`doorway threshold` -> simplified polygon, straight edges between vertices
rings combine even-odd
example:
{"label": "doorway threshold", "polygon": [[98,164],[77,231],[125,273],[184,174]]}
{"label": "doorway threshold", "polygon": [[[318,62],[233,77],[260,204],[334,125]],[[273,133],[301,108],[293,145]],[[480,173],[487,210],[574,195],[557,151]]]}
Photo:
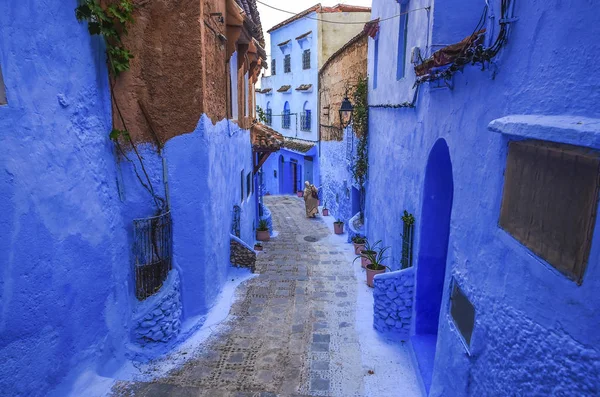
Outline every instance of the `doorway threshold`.
{"label": "doorway threshold", "polygon": [[412,336],[410,339],[411,345],[414,355],[415,361],[421,380],[424,390],[426,396],[429,395],[432,379],[436,349],[437,335],[435,334],[418,334]]}

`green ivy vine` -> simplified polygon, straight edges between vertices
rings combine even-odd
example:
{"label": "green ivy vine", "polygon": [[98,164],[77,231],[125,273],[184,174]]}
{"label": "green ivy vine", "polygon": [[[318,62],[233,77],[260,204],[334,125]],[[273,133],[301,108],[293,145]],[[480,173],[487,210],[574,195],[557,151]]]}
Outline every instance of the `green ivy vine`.
{"label": "green ivy vine", "polygon": [[357,184],[364,190],[364,186],[366,181],[368,169],[368,102],[367,98],[368,90],[367,79],[361,76],[354,88],[353,98],[354,102],[353,121],[353,129],[355,133],[359,138],[357,145],[357,152],[355,161],[352,167],[352,174]]}
{"label": "green ivy vine", "polygon": [[[90,35],[98,35],[104,39],[106,50],[108,68],[111,81],[110,85],[111,97],[119,119],[124,129],[113,128],[108,136],[114,143],[119,154],[131,164],[138,180],[145,189],[150,193],[160,213],[165,207],[165,200],[156,194],[150,178],[144,165],[143,159],[131,137],[114,92],[114,88],[117,79],[121,73],[130,70],[130,61],[134,56],[124,45],[122,37],[128,34],[128,26],[134,22],[133,14],[134,6],[131,0],[120,0],[114,1],[104,7],[96,0],[82,0],[75,10],[75,16],[79,22],[87,22]],[[140,175],[136,163],[126,153],[121,144],[122,138],[133,150],[137,158],[144,177]]]}

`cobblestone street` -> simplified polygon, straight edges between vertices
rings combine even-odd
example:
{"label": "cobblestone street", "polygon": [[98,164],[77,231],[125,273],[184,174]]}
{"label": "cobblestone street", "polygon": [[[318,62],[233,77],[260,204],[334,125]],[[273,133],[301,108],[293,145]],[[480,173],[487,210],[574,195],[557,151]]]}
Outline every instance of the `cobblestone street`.
{"label": "cobblestone street", "polygon": [[365,370],[362,365],[360,347],[354,327],[357,297],[356,282],[351,260],[351,245],[337,246],[329,242],[330,231],[322,219],[305,219],[303,200],[293,197],[265,197],[266,205],[272,210],[274,226],[279,235],[264,244],[264,252],[258,256],[257,267],[258,276],[241,285],[236,292],[236,299],[228,317],[206,341],[188,354],[192,357],[181,366],[153,382],[118,382],[113,389],[113,396],[360,396],[365,395],[363,380]]}

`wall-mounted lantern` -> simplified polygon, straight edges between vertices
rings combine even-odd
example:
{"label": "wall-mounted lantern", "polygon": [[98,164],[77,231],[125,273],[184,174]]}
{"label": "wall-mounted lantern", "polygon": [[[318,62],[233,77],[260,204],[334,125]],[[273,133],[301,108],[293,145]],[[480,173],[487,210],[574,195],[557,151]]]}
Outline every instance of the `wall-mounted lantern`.
{"label": "wall-mounted lantern", "polygon": [[342,103],[339,112],[341,129],[343,129],[349,126],[352,120],[353,110],[353,106],[348,98],[347,91],[345,97]]}

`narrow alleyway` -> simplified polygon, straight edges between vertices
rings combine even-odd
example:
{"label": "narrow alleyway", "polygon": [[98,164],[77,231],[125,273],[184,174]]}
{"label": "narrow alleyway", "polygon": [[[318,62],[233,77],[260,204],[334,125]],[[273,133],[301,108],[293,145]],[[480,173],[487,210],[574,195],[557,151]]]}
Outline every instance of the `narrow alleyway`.
{"label": "narrow alleyway", "polygon": [[115,397],[138,396],[365,396],[364,376],[367,371],[361,361],[361,351],[354,325],[357,301],[356,280],[352,265],[350,245],[335,245],[328,241],[331,233],[322,219],[305,219],[303,200],[293,197],[266,197],[266,204],[272,210],[274,226],[278,233],[277,237],[264,244],[264,252],[258,256],[257,271],[259,275],[238,288],[235,302],[227,319],[211,337],[189,354],[193,357],[178,368],[151,383],[139,382],[120,382],[112,389]]}

